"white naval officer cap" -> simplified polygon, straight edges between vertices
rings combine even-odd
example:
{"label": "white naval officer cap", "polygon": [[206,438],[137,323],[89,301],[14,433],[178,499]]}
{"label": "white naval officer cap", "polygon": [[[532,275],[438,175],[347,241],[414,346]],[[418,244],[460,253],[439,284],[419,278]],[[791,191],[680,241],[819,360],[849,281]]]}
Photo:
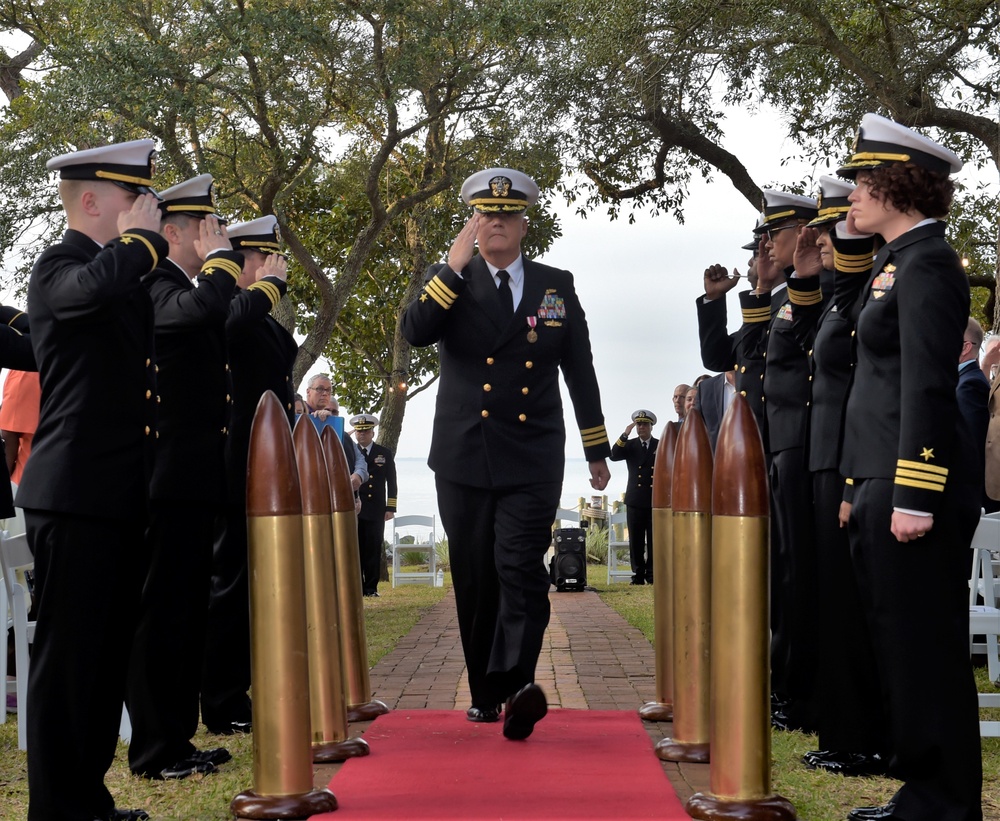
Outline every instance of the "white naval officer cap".
{"label": "white naval officer cap", "polygon": [[161,200],[159,207],[165,216],[173,214],[184,214],[200,218],[209,214],[216,215],[213,193],[213,176],[209,174],[203,174],[196,177],[189,179],[160,192]]}
{"label": "white naval officer cap", "polygon": [[362,413],[354,415],[349,419],[350,423],[355,430],[370,430],[379,424],[378,418],[371,414]]}
{"label": "white naval officer cap", "polygon": [[858,171],[876,168],[897,163],[911,162],[916,165],[946,176],[962,169],[963,162],[956,154],[943,146],[895,121],[874,113],[868,113],[863,116],[849,159],[837,172],[840,176],[853,179]]}
{"label": "white naval officer cap", "polygon": [[97,180],[110,182],[137,194],[158,194],[151,187],[154,168],[155,143],[150,139],[142,139],[66,153],[49,159],[46,164],[47,170],[60,172],[61,180]]}
{"label": "white naval officer cap", "polygon": [[792,219],[802,219],[813,220],[817,215],[817,203],[815,199],[809,197],[772,189],[763,189],[764,200],[762,208],[764,219],[754,230],[754,234],[762,234],[776,224]]}
{"label": "white naval officer cap", "polygon": [[817,200],[818,206],[818,216],[810,222],[809,226],[820,226],[839,221],[844,219],[850,207],[850,203],[847,198],[856,187],[853,183],[831,176],[821,176],[820,181],[820,195]]}
{"label": "white naval officer cap", "polygon": [[656,423],[656,415],[650,411],[644,409],[640,409],[632,413],[631,418],[633,422],[638,423],[644,422],[652,425]]}
{"label": "white naval officer cap", "polygon": [[492,168],[477,172],[466,179],[461,188],[461,199],[480,213],[514,213],[519,212],[536,203],[539,195],[539,189],[534,180],[522,172],[507,168]]}
{"label": "white naval officer cap", "polygon": [[229,226],[227,232],[234,250],[253,250],[265,254],[279,253],[280,249],[280,240],[277,220],[274,215],[269,215],[246,222],[240,223]]}

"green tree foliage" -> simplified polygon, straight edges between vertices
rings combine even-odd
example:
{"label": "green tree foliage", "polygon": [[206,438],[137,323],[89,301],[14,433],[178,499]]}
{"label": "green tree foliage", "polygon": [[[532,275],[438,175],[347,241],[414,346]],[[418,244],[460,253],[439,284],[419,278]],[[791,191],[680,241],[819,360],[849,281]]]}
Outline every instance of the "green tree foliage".
{"label": "green tree foliage", "polygon": [[[30,227],[38,235],[17,274],[62,227],[44,159],[71,149],[148,135],[160,146],[157,182],[162,187],[197,173],[213,173],[222,210],[237,220],[274,212],[293,257],[290,294],[299,327],[307,333],[295,370],[299,377],[325,352],[346,304],[359,316],[373,307],[362,301],[382,294],[357,284],[364,271],[375,272],[392,298],[374,309],[393,312],[413,276],[415,253],[438,258],[444,235],[420,233],[441,225],[456,208],[457,198],[447,195],[478,162],[505,163],[531,157],[541,163],[540,176],[557,179],[559,163],[547,125],[514,116],[516,106],[529,103],[538,55],[552,31],[545,23],[547,4],[515,0],[445,1],[350,0],[320,4],[291,0],[104,0],[49,0],[45,2],[0,2],[0,30],[29,37],[34,60],[14,78],[19,93],[0,118],[0,205],[5,227],[0,241],[6,249]],[[377,359],[351,371],[412,370],[407,355],[398,363],[385,335],[351,341]],[[382,316],[371,328],[393,325],[394,316]],[[397,435],[401,406],[392,414]],[[372,393],[358,386],[358,401]],[[428,373],[421,360],[413,371]]]}

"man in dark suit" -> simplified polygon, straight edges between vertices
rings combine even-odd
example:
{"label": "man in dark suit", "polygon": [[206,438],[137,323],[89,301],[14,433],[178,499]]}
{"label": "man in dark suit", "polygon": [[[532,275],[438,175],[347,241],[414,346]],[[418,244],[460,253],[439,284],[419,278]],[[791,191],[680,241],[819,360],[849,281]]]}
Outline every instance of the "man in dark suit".
{"label": "man in dark suit", "polygon": [[[986,454],[986,443],[990,417],[988,406],[990,390],[990,382],[981,369],[978,359],[984,336],[983,326],[974,318],[970,316],[963,340],[962,352],[959,359],[959,376],[956,391],[959,410],[965,422],[965,430],[971,438],[976,453],[983,457],[978,468],[985,476]],[[994,509],[995,503],[986,493],[984,484],[982,505],[988,512]]]}
{"label": "man in dark suit", "polygon": [[467,718],[481,722],[497,721],[505,699],[504,736],[525,739],[547,711],[546,696],[533,680],[549,612],[549,575],[543,563],[560,497],[564,466],[565,432],[558,378],[561,369],[570,393],[594,489],[604,490],[610,475],[605,461],[610,452],[585,316],[575,291],[571,274],[524,258],[519,245],[528,228],[524,210],[537,201],[538,186],[522,172],[498,167],[474,174],[462,186],[462,199],[475,210],[451,247],[447,264],[430,266],[423,290],[402,316],[402,332],[412,345],[438,344],[441,373],[429,460],[436,476],[439,510],[448,536],[459,621],[473,702]]}
{"label": "man in dark suit", "polygon": [[[611,449],[610,460],[615,461],[625,461],[628,469],[628,478],[625,500],[630,546],[630,558],[633,575],[631,585],[653,584],[652,501],[652,486],[655,456],[658,440],[651,435],[652,426],[656,423],[656,415],[646,410],[637,410],[632,414],[630,423]],[[634,428],[638,439],[632,440],[628,437]]]}
{"label": "man in dark suit", "polygon": [[371,414],[358,414],[349,419],[355,434],[359,454],[366,460],[368,477],[359,490],[361,508],[358,517],[359,541],[363,595],[377,597],[383,547],[385,523],[394,518],[397,504],[397,480],[393,452],[387,448],[374,442],[374,427],[379,424],[378,418]]}
{"label": "man in dark suit", "polygon": [[202,721],[210,731],[222,734],[246,732],[251,730],[250,677],[249,591],[247,568],[246,476],[251,426],[259,399],[267,389],[274,392],[285,408],[290,425],[294,418],[294,389],[291,373],[298,347],[292,335],[269,314],[286,291],[287,263],[280,251],[276,217],[268,216],[230,226],[227,233],[234,250],[241,252],[245,262],[231,302],[226,327],[232,383],[231,422],[225,450],[228,497],[225,516],[220,518],[213,554],[213,573],[207,629],[201,699]]}
{"label": "man in dark suit", "polygon": [[157,358],[158,432],[150,494],[150,522],[145,536],[150,565],[144,588],[128,678],[128,704],[133,730],[128,760],[132,773],[149,778],[183,778],[195,773],[210,773],[231,757],[225,749],[197,750],[191,742],[199,724],[199,692],[210,583],[214,526],[225,499],[224,449],[229,421],[230,385],[225,330],[228,309],[242,266],[242,256],[232,250],[223,225],[215,215],[211,174],[202,175],[163,191],[161,232],[169,244],[169,256],[142,280],[153,301]]}
{"label": "man in dark suit", "polygon": [[140,280],[167,256],[167,241],[159,234],[160,212],[151,186],[153,141],[140,140],[71,153],[49,160],[47,167],[61,172],[60,195],[69,227],[61,241],[45,250],[32,267],[28,293],[31,339],[41,378],[41,409],[33,450],[18,491],[17,505],[25,510],[27,538],[35,558],[35,602],[37,617],[29,678],[28,763],[30,821],[55,821],[86,818],[127,821],[149,817],[142,811],[117,809],[103,779],[114,757],[125,692],[125,677],[146,566],[143,547],[156,420],[152,303]]}
{"label": "man in dark suit", "polygon": [[706,425],[712,448],[714,454],[721,422],[735,395],[735,370],[730,370],[703,380],[699,385],[695,401],[695,409],[699,411]]}

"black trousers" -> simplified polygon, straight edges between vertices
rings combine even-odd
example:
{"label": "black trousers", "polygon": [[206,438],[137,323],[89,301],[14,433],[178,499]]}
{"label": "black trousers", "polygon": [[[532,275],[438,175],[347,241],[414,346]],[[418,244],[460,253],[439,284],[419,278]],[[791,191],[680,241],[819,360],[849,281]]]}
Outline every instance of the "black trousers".
{"label": "black trousers", "polygon": [[202,723],[211,730],[231,722],[248,722],[253,719],[248,691],[251,683],[247,520],[245,506],[228,505],[224,516],[217,519],[212,561],[212,574],[201,688]]}
{"label": "black trousers", "polygon": [[891,532],[893,482],[887,479],[856,480],[850,526],[851,554],[877,660],[891,734],[891,773],[905,782],[895,796],[898,816],[909,821],[981,821],[982,768],[976,691],[969,653],[968,583],[971,539],[978,523],[980,495],[976,488],[949,487],[934,520],[932,531],[914,541],[899,543]]}
{"label": "black trousers", "polygon": [[103,780],[115,754],[126,688],[125,682],[146,566],[144,540],[145,516],[121,520],[102,519],[38,510],[25,510],[27,539],[35,557],[35,603],[37,619],[29,671],[27,727],[28,741],[29,821],[88,821],[109,815],[115,803]]}
{"label": "black trousers", "polygon": [[484,707],[496,705],[534,679],[536,666],[550,612],[549,598],[550,577],[543,558],[551,542],[551,530],[561,492],[561,482],[492,489],[476,488],[436,477],[439,512],[449,540],[449,552],[461,635],[473,705]]}
{"label": "black trousers", "polygon": [[815,597],[817,571],[812,508],[811,478],[806,468],[804,448],[795,448],[773,453],[770,469],[771,514],[771,611],[772,640],[771,644],[772,690],[785,695],[792,701],[788,708],[789,718],[805,728],[815,728],[817,707],[815,700],[819,650],[816,640],[817,621]]}
{"label": "black trousers", "polygon": [[818,693],[822,709],[818,714],[819,749],[887,755],[888,751],[888,729],[883,709],[876,660],[851,558],[848,528],[839,526],[839,510],[843,495],[844,481],[837,469],[812,473],[815,515],[818,568],[817,607],[819,622],[816,640],[820,648]]}
{"label": "black trousers", "polygon": [[626,509],[627,524],[629,531],[630,553],[630,560],[633,575],[632,582],[637,584],[653,582],[653,568],[652,511],[651,507],[640,507],[628,505]]}
{"label": "black trousers", "polygon": [[378,583],[380,579],[381,563],[381,555],[383,550],[385,523],[384,518],[373,520],[358,518],[358,529],[362,587],[363,595],[370,595],[377,592]]}
{"label": "black trousers", "polygon": [[144,587],[129,672],[127,700],[133,731],[128,760],[133,773],[154,775],[166,767],[191,755],[196,750],[191,741],[198,727],[200,690],[211,573],[214,529],[217,507],[203,503],[152,501],[146,539],[151,562]]}

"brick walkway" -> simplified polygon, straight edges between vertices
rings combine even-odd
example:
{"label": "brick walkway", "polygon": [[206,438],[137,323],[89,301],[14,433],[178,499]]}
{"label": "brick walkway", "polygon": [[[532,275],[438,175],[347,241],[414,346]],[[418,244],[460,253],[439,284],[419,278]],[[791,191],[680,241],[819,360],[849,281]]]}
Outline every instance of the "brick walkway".
{"label": "brick walkway", "polygon": [[[574,709],[635,710],[655,696],[654,649],[638,629],[632,627],[593,592],[552,593],[552,614],[536,673],[536,682],[545,690],[550,706]],[[393,709],[465,709],[471,704],[462,653],[453,594],[436,604],[370,672],[374,696]],[[708,765],[663,762],[663,768],[683,803],[694,792],[708,790]],[[654,744],[670,732],[670,723],[645,723],[651,740],[650,755]],[[318,766],[315,784],[325,787],[338,765]],[[366,724],[351,724],[352,735],[363,733]]]}

